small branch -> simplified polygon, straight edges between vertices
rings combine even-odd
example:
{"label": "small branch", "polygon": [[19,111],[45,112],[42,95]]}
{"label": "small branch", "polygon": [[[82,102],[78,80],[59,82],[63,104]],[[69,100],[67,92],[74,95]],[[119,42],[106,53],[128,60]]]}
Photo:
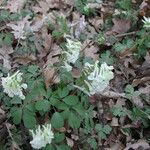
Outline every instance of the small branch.
{"label": "small branch", "polygon": [[134,32],[125,33],[116,35],[115,37],[117,38],[125,36],[133,35],[136,34],[137,31],[132,31]]}
{"label": "small branch", "polygon": [[105,91],[107,92],[99,93],[99,94],[105,97],[112,98],[120,98],[121,97],[126,98],[125,93],[119,93],[111,91]]}

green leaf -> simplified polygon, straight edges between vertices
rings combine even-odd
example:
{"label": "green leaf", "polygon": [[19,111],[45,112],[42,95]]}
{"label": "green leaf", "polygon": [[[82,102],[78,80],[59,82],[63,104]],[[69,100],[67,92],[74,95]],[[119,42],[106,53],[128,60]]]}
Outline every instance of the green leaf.
{"label": "green leaf", "polygon": [[45,147],[41,150],[56,150],[55,147],[51,144],[47,144],[46,147]]}
{"label": "green leaf", "polygon": [[56,143],[58,143],[62,142],[65,138],[65,137],[64,133],[56,133],[54,138]]}
{"label": "green leaf", "polygon": [[97,131],[101,131],[103,128],[102,124],[96,124],[95,127],[96,132]]}
{"label": "green leaf", "polygon": [[109,125],[96,124],[95,129],[98,133],[98,136],[102,139],[106,139],[106,135],[110,134],[110,133],[112,129]]}
{"label": "green leaf", "polygon": [[78,104],[73,107],[73,108],[80,116],[85,117],[85,113],[86,113],[81,103]]}
{"label": "green leaf", "polygon": [[97,149],[97,142],[95,138],[88,138],[87,141],[90,145],[92,149],[95,149],[93,150]]}
{"label": "green leaf", "polygon": [[134,91],[134,90],[133,86],[128,84],[125,89],[125,92],[128,93],[133,93]]}
{"label": "green leaf", "polygon": [[68,105],[62,102],[59,102],[59,105],[55,106],[59,109],[64,110],[68,109]]}
{"label": "green leaf", "polygon": [[27,71],[33,74],[36,74],[38,70],[38,66],[34,65],[31,65],[29,66]]}
{"label": "green leaf", "polygon": [[50,103],[52,106],[56,106],[57,107],[60,102],[60,101],[57,96],[53,95],[50,99]]}
{"label": "green leaf", "polygon": [[118,3],[119,7],[125,10],[131,10],[132,8],[132,0],[117,0],[117,5]]}
{"label": "green leaf", "polygon": [[68,96],[63,99],[63,100],[65,103],[71,106],[73,106],[77,104],[79,100],[77,96],[71,95]]}
{"label": "green leaf", "polygon": [[49,111],[50,107],[50,102],[48,100],[42,99],[44,100],[40,100],[36,102],[35,107],[37,110],[43,110],[45,112]]}
{"label": "green leaf", "polygon": [[66,87],[62,88],[64,89],[59,88],[57,91],[60,98],[62,98],[66,97],[69,93],[69,89]]}
{"label": "green leaf", "polygon": [[64,122],[63,118],[60,113],[56,112],[55,112],[52,117],[51,119],[51,123],[54,128],[60,128],[64,126]]}
{"label": "green leaf", "polygon": [[65,119],[69,119],[70,113],[69,109],[67,109],[62,112],[61,113],[61,114],[64,119],[65,121]]}
{"label": "green leaf", "polygon": [[22,108],[14,107],[11,109],[11,113],[13,120],[14,124],[20,124],[21,123],[22,115]]}
{"label": "green leaf", "polygon": [[11,45],[13,42],[13,35],[10,33],[9,33],[5,34],[5,36],[4,41],[3,39],[4,44],[9,45]]}
{"label": "green leaf", "polygon": [[103,133],[104,132],[107,134],[111,134],[109,133],[113,130],[112,129],[109,125],[104,125],[103,129]]}
{"label": "green leaf", "polygon": [[111,108],[111,112],[112,112],[114,116],[120,116],[118,117],[125,116],[127,115],[127,109],[120,106],[116,107],[118,106],[115,106]]}
{"label": "green leaf", "polygon": [[38,96],[42,95],[46,95],[45,86],[44,88],[44,83],[41,81],[35,81],[34,86],[31,90],[27,95],[25,101],[29,101],[27,102],[34,100],[32,99],[36,99]]}
{"label": "green leaf", "polygon": [[57,145],[57,150],[71,150],[69,146],[67,145],[59,145],[58,147]]}
{"label": "green leaf", "polygon": [[81,122],[79,117],[75,114],[71,112],[69,118],[68,122],[70,126],[74,129],[76,129],[80,127],[80,122]]}
{"label": "green leaf", "polygon": [[18,96],[14,96],[11,100],[11,104],[22,104],[22,98],[21,100]]}
{"label": "green leaf", "polygon": [[114,64],[115,60],[115,59],[111,53],[111,52],[107,50],[107,51],[101,54],[101,57],[99,62],[101,63],[105,62],[110,65]]}
{"label": "green leaf", "polygon": [[35,113],[26,108],[23,110],[23,121],[26,128],[31,128],[31,129],[35,127],[36,123]]}

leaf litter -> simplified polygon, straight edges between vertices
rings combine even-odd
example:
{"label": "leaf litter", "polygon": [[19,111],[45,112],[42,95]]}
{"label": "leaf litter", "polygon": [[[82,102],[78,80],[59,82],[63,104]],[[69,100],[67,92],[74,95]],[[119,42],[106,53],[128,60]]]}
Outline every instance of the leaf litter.
{"label": "leaf litter", "polygon": [[[82,41],[82,58],[91,61],[99,60],[102,58],[101,54],[109,50],[116,60],[113,64],[115,77],[109,88],[110,92],[104,92],[97,96],[97,95],[89,98],[90,103],[95,109],[95,123],[98,122],[112,126],[112,131],[110,135],[107,135],[107,139],[101,140],[96,134],[94,129],[92,132],[92,137],[97,138],[98,148],[96,149],[115,150],[128,150],[132,149],[136,150],[141,149],[145,150],[150,149],[149,142],[149,126],[143,127],[143,120],[138,118],[131,109],[136,108],[137,114],[141,115],[141,110],[147,109],[145,115],[148,111],[150,94],[150,66],[149,44],[147,47],[139,43],[142,41],[138,41],[136,45],[130,48],[126,47],[119,47],[126,38],[137,41],[138,34],[135,33],[142,28],[140,21],[141,17],[149,15],[149,0],[134,1],[130,1],[133,7],[130,13],[131,15],[133,10],[139,19],[136,23],[132,16],[127,14],[129,7],[125,8],[120,4],[125,5],[124,0],[121,0],[122,4],[113,0],[109,1],[90,1],[83,10],[78,11],[79,9],[75,6],[75,2],[71,0],[51,0],[35,1],[28,4],[23,0],[8,0],[1,11],[7,10],[11,14],[23,13],[22,10],[29,15],[23,15],[17,20],[12,18],[2,22],[7,27],[0,30],[2,34],[9,32],[14,36],[12,44],[1,44],[0,51],[0,58],[3,67],[9,70],[16,66],[24,66],[32,64],[40,66],[46,89],[54,86],[61,81],[56,65],[61,64],[62,60],[61,56],[65,37],[69,36],[65,25],[63,26],[63,22],[57,22],[58,16],[66,19],[70,32],[71,38],[75,38]],[[83,136],[83,127],[79,126],[79,131],[69,129],[66,138],[66,143],[74,150],[82,148],[84,146],[80,142]],[[124,89],[130,83],[138,93],[130,99],[125,96]],[[16,49],[28,44],[28,43],[35,46],[35,51],[32,53],[30,49],[22,55],[18,54]],[[115,111],[119,112],[122,111],[119,115],[123,115],[123,109],[128,110],[126,116],[115,116],[108,111],[113,107],[122,108]],[[77,66],[73,66],[71,74],[77,79],[81,76],[81,71]],[[109,45],[107,42],[99,43],[97,38],[101,31],[109,40]],[[144,57],[137,59],[139,49],[147,50]],[[123,52],[118,53],[113,45],[118,42],[121,44],[116,46],[121,49],[123,48]],[[11,145],[12,149],[21,149],[14,140]],[[54,35],[54,28],[57,34],[62,33],[62,37],[57,39]],[[88,8],[95,9],[94,13],[88,16]],[[0,114],[6,115],[4,110],[0,108]],[[66,131],[68,125],[65,125],[64,132]],[[121,14],[120,17],[116,17],[117,13]],[[8,127],[9,137],[11,134],[10,130]],[[88,150],[89,146],[85,145]],[[0,2],[1,6],[4,2]],[[117,12],[115,16],[113,12]],[[137,118],[132,120],[133,117]],[[82,0],[77,0],[78,2]]]}

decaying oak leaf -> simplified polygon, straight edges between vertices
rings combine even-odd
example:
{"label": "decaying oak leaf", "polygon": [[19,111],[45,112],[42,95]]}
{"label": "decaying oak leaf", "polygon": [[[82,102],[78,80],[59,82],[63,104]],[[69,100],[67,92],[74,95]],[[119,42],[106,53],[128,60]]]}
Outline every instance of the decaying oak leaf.
{"label": "decaying oak leaf", "polygon": [[36,32],[40,30],[43,26],[45,23],[47,19],[47,16],[43,15],[39,15],[35,17],[34,18],[30,27],[30,29],[32,32]]}
{"label": "decaying oak leaf", "polygon": [[67,145],[71,147],[75,146],[74,145],[74,141],[70,138],[66,137]]}
{"label": "decaying oak leaf", "polygon": [[15,13],[20,12],[23,7],[25,3],[25,0],[8,0],[7,3],[6,9],[7,9],[11,10],[9,11]]}
{"label": "decaying oak leaf", "polygon": [[12,32],[14,35],[16,39],[26,39],[26,31],[24,30],[29,29],[30,29],[30,26],[31,22],[27,20],[31,17],[30,16],[26,16],[25,18],[22,19],[24,20],[16,22],[7,24],[7,26],[11,27],[13,31]]}
{"label": "decaying oak leaf", "polygon": [[51,49],[53,39],[52,41],[52,35],[48,33],[48,31],[46,27],[45,26],[40,30],[41,31],[35,34],[35,39],[37,40],[34,40],[34,43],[38,52],[38,57],[41,59],[47,55],[50,51]]}
{"label": "decaying oak leaf", "polygon": [[32,54],[25,54],[23,55],[14,55],[13,59],[14,57],[14,62],[17,63],[25,65],[30,63],[33,62],[34,62],[38,59]]}
{"label": "decaying oak leaf", "polygon": [[48,14],[46,13],[50,10],[48,9],[59,8],[60,4],[60,0],[41,0],[43,1],[38,1],[38,4],[37,5],[32,7],[33,11],[37,13],[38,12],[45,14]]}
{"label": "decaying oak leaf", "polygon": [[135,87],[141,84],[150,83],[150,76],[146,76],[146,77],[135,79],[133,80],[132,85],[134,87]]}
{"label": "decaying oak leaf", "polygon": [[96,53],[99,51],[99,47],[95,45],[91,45],[87,43],[90,43],[90,41],[86,41],[83,43],[83,47],[84,51],[82,52],[84,52],[84,56],[87,57],[91,58],[95,61],[99,59],[99,54]]}
{"label": "decaying oak leaf", "polygon": [[95,27],[96,31],[100,31],[98,30],[103,26],[104,22],[102,17],[94,17],[96,18],[91,18],[90,17],[89,22]]}
{"label": "decaying oak leaf", "polygon": [[3,61],[3,67],[4,67],[10,70],[11,68],[10,58],[9,54],[12,54],[13,52],[13,48],[5,45],[3,45],[0,49],[0,59],[4,60]]}
{"label": "decaying oak leaf", "polygon": [[52,50],[47,57],[47,60],[44,66],[43,67],[43,73],[45,81],[46,88],[50,87],[49,86],[59,82],[60,80],[58,74],[57,76],[57,72],[54,66],[54,64],[59,62],[60,58],[59,60],[59,56],[61,53],[61,49],[58,45],[54,44],[52,48]]}
{"label": "decaying oak leaf", "polygon": [[131,150],[129,149],[138,150],[140,149],[145,150],[150,149],[150,145],[145,141],[143,140],[139,140],[138,142],[128,146],[123,150]]}
{"label": "decaying oak leaf", "polygon": [[48,68],[49,67],[45,68],[44,68],[43,72],[45,83],[46,88],[48,89],[49,86],[55,84],[53,83],[58,83],[60,80],[58,76],[57,77],[57,73],[55,69],[56,68],[50,68],[52,67]]}
{"label": "decaying oak leaf", "polygon": [[79,16],[81,15],[77,12],[74,12],[72,13],[73,21],[71,25],[71,26],[74,30],[75,37],[78,38],[79,38],[82,33],[84,33],[85,27],[86,29],[87,22],[85,20],[85,16]]}
{"label": "decaying oak leaf", "polygon": [[81,75],[81,70],[76,68],[73,68],[71,72],[72,76],[75,78],[79,78]]}
{"label": "decaying oak leaf", "polygon": [[131,21],[130,20],[118,19],[113,19],[114,26],[113,26],[111,31],[107,33],[109,35],[113,33],[117,33],[120,34],[125,33],[130,29],[131,25]]}

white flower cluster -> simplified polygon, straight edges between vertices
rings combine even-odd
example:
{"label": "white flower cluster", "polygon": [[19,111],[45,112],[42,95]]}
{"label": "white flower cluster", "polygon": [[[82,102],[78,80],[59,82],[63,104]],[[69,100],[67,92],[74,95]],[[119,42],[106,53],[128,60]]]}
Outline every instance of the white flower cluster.
{"label": "white flower cluster", "polygon": [[2,77],[2,85],[4,89],[4,92],[8,94],[9,97],[14,97],[16,95],[20,97],[21,99],[25,99],[25,95],[24,97],[22,90],[27,88],[27,84],[23,83],[21,83],[22,81],[22,77],[20,77],[24,74],[22,73],[21,73],[18,71],[15,73],[11,76],[10,77],[9,73],[7,77]]}
{"label": "white flower cluster", "polygon": [[150,28],[150,18],[146,18],[144,15],[144,20],[142,20],[144,24],[145,29],[146,28]]}
{"label": "white flower cluster", "polygon": [[85,80],[84,81],[87,87],[88,87],[88,91],[85,87],[82,87],[74,86],[78,88],[90,96],[90,95],[94,95],[94,94],[103,92],[109,85],[109,81],[114,78],[114,75],[112,71],[113,70],[113,66],[109,66],[105,63],[102,64],[100,68],[98,65],[99,61],[96,61],[95,64],[93,64],[85,63],[84,73],[87,79]]}
{"label": "white flower cluster", "polygon": [[54,137],[54,135],[51,129],[51,124],[46,124],[48,125],[43,125],[42,128],[39,126],[38,127],[35,131],[35,134],[33,130],[30,130],[30,131],[32,134],[33,139],[34,140],[30,141],[31,146],[35,149],[41,149],[41,148],[46,146],[47,144],[51,144],[51,142]]}
{"label": "white flower cluster", "polygon": [[72,70],[72,66],[70,66],[70,63],[74,64],[79,57],[80,52],[82,44],[78,41],[74,41],[69,39],[67,39],[67,45],[66,43],[67,50],[62,53],[65,55],[64,62],[64,66],[62,67],[66,68],[66,69],[68,72]]}

